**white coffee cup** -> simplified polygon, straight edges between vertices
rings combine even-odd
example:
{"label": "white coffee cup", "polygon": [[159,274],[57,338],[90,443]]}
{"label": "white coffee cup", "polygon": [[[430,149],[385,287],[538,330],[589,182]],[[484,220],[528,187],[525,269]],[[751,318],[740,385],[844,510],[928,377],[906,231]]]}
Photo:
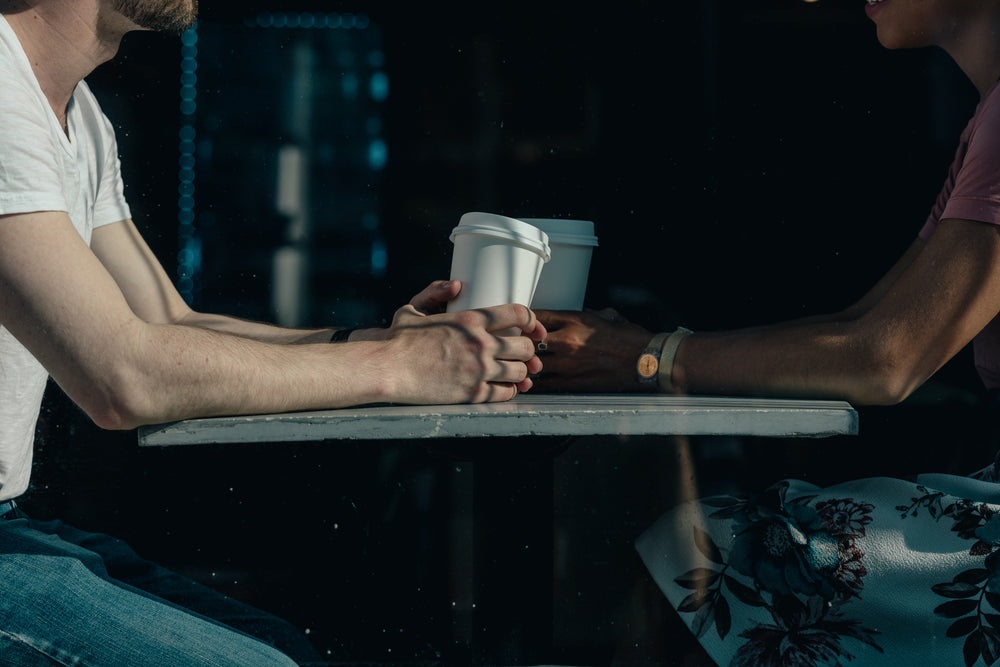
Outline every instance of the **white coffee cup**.
{"label": "white coffee cup", "polygon": [[552,310],[583,310],[589,271],[593,250],[598,244],[593,222],[584,220],[564,219],[518,218],[540,229],[548,236],[552,260],[545,264],[537,284],[531,304],[532,308]]}
{"label": "white coffee cup", "polygon": [[490,213],[473,212],[462,215],[458,226],[453,229],[450,238],[454,245],[450,279],[461,281],[462,287],[458,297],[447,305],[450,312],[514,303],[530,306],[542,268],[551,257],[547,235],[539,228],[516,219]]}

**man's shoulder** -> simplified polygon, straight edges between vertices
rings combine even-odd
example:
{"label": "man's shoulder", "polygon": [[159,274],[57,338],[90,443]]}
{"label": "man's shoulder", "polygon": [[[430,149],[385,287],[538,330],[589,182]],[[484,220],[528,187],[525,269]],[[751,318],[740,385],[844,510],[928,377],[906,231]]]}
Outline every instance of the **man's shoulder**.
{"label": "man's shoulder", "polygon": [[39,95],[33,88],[30,81],[25,80],[22,76],[8,68],[4,58],[0,55],[0,89],[4,92],[0,97],[0,110],[11,107],[23,107],[28,100],[36,104]]}
{"label": "man's shoulder", "polygon": [[19,41],[4,17],[0,13],[0,78],[5,86],[9,84],[23,86],[34,82],[30,66]]}
{"label": "man's shoulder", "polygon": [[0,113],[10,110],[28,111],[27,107],[32,108],[37,107],[41,99],[41,92],[33,74],[24,59],[23,53],[14,50],[5,37],[2,28],[10,28],[4,23],[0,22],[0,89],[3,93],[0,97]]}
{"label": "man's shoulder", "polygon": [[35,89],[34,82],[26,79],[11,69],[2,54],[0,54],[0,91],[4,91],[0,95],[0,133],[16,136],[26,131],[45,131],[48,106],[40,91]]}

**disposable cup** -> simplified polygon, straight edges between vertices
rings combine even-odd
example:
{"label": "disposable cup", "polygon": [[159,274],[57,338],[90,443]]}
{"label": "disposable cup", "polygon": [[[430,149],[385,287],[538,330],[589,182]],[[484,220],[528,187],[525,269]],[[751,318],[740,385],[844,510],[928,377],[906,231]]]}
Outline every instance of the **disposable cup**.
{"label": "disposable cup", "polygon": [[552,260],[545,264],[538,281],[531,304],[532,308],[551,310],[582,310],[584,302],[593,249],[598,245],[593,222],[584,220],[562,219],[519,218],[524,222],[541,229],[548,236]]}
{"label": "disposable cup", "polygon": [[516,219],[489,213],[473,212],[464,214],[452,232],[450,238],[454,245],[450,279],[462,281],[461,293],[447,306],[449,312],[513,303],[530,306],[542,268],[551,258],[547,235],[538,228]]}

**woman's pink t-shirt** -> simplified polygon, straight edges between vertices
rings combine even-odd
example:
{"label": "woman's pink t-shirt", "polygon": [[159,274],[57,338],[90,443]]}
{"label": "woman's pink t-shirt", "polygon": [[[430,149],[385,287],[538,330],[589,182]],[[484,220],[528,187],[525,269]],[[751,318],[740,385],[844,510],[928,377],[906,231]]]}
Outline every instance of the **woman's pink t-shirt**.
{"label": "woman's pink t-shirt", "polygon": [[[925,241],[931,237],[941,219],[962,219],[1000,225],[1000,84],[995,84],[979,103],[972,118],[961,135],[960,142],[945,183],[919,235]],[[997,316],[973,339],[975,365],[982,380],[989,389],[1000,387],[1000,316]]]}

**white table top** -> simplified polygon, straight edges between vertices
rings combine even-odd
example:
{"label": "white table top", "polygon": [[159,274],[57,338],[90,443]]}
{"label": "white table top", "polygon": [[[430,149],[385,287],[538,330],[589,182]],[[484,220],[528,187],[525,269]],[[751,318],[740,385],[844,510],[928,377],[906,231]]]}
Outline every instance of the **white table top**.
{"label": "white table top", "polygon": [[847,402],[835,401],[629,394],[526,394],[505,403],[420,406],[382,405],[309,412],[195,419],[139,428],[139,446],[159,446],[234,443],[300,442],[332,440],[378,440],[487,437],[617,435],[731,435],[814,438],[858,433],[858,414]]}

